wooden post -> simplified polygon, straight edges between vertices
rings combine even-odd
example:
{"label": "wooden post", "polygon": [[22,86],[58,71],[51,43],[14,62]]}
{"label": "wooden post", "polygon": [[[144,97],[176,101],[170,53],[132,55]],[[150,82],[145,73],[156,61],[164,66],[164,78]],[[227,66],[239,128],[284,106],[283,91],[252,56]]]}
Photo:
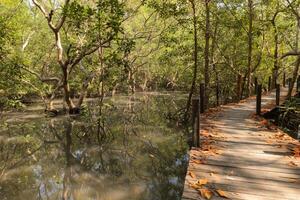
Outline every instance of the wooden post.
{"label": "wooden post", "polygon": [[300,92],[300,74],[297,79],[297,92]]}
{"label": "wooden post", "polygon": [[288,81],[288,88],[292,88],[294,86],[290,85],[292,84],[292,78],[289,78]]}
{"label": "wooden post", "polygon": [[[192,142],[193,146],[197,146],[198,148],[199,144],[199,136],[200,126],[199,121],[200,123],[199,106],[199,99],[195,98],[193,99],[192,100],[192,109],[193,117],[192,115],[193,125]],[[196,141],[195,139],[196,137]]]}
{"label": "wooden post", "polygon": [[205,107],[204,102],[205,104],[205,98],[204,100],[205,96],[205,85],[206,84],[202,83],[200,85],[200,113],[204,113],[205,111]]}
{"label": "wooden post", "polygon": [[219,82],[217,82],[216,89],[216,105],[219,106],[219,95],[220,93]]}
{"label": "wooden post", "polygon": [[255,82],[254,80],[255,86],[255,90],[254,94],[257,94],[258,86],[258,80],[256,76],[255,78]]}
{"label": "wooden post", "polygon": [[300,126],[299,124],[298,129],[297,139],[300,141]]}
{"label": "wooden post", "polygon": [[276,106],[279,106],[280,104],[280,84],[276,84]]}
{"label": "wooden post", "polygon": [[270,75],[268,82],[268,91],[271,91],[271,82],[272,84],[271,80],[271,76]]}
{"label": "wooden post", "polygon": [[257,91],[256,104],[256,114],[259,115],[261,114],[261,104],[262,90],[262,86],[260,83],[257,87]]}
{"label": "wooden post", "polygon": [[283,87],[287,86],[286,85],[286,73],[284,71],[283,78]]}
{"label": "wooden post", "polygon": [[239,102],[241,97],[242,83],[242,75],[240,74],[239,73],[237,78],[236,93],[236,101]]}

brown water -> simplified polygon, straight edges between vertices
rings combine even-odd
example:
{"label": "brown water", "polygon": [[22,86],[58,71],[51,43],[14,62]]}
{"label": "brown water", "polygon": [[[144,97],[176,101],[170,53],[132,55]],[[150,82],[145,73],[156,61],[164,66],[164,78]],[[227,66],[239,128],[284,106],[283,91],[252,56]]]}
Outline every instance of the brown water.
{"label": "brown water", "polygon": [[38,105],[31,107],[28,112],[8,115],[0,120],[0,200],[33,200],[37,199],[54,200],[58,199],[79,200],[173,200],[180,199],[182,191],[187,162],[187,145],[184,133],[173,122],[166,119],[166,114],[183,105],[185,99],[179,94],[139,94],[134,97],[119,96],[105,100],[105,105],[101,109],[96,99],[88,103],[87,109],[83,116],[77,117],[67,116],[56,118],[45,117],[42,110],[36,109]]}

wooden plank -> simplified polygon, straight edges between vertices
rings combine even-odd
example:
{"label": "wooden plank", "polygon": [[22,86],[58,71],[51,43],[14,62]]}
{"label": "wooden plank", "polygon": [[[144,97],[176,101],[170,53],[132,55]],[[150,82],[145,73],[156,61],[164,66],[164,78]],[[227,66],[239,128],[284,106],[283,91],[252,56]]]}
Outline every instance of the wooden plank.
{"label": "wooden plank", "polygon": [[[256,181],[252,182],[246,179],[235,179],[237,180],[223,178],[217,175],[213,175],[213,176],[208,178],[209,182],[205,187],[210,188],[214,191],[217,189],[233,194],[237,193],[244,194],[259,196],[263,199],[297,199],[299,196],[299,188],[300,190],[299,184],[295,184],[291,188],[292,183],[287,183],[277,182],[278,184],[268,184],[270,182],[258,182]],[[191,193],[194,189],[188,186],[185,190],[186,191]],[[195,198],[197,194],[197,190],[193,196]],[[235,195],[233,198],[236,199]],[[189,196],[185,194],[184,196]]]}

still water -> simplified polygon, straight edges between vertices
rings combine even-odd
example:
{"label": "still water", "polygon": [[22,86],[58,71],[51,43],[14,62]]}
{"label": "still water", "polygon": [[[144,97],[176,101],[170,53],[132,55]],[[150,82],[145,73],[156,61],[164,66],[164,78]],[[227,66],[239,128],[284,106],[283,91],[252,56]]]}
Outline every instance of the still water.
{"label": "still water", "polygon": [[140,93],[133,97],[121,96],[105,99],[103,107],[97,100],[89,101],[85,113],[81,116],[67,116],[52,118],[44,116],[43,112],[37,104],[29,108],[30,112],[12,114],[2,118],[0,122],[0,200],[137,200],[179,200],[181,196],[187,164],[187,144],[184,132],[176,126],[175,122],[167,119],[168,113],[174,111],[184,105],[185,98],[179,94],[156,94],[150,93],[144,94]]}

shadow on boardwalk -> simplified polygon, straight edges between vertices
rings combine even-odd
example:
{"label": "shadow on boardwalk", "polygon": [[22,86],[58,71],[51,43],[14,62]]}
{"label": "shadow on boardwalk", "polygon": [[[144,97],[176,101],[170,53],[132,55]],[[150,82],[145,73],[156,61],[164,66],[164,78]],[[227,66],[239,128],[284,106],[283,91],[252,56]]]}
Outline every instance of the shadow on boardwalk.
{"label": "shadow on boardwalk", "polygon": [[[217,113],[207,121],[207,123],[201,131],[202,145],[201,149],[192,149],[190,152],[190,160],[182,200],[205,199],[200,194],[199,189],[208,189],[212,195],[211,199],[224,199],[215,191],[220,190],[230,199],[269,200],[299,200],[300,196],[300,159],[294,158],[291,150],[295,145],[299,145],[298,141],[294,140],[274,127],[268,128],[254,117],[255,109],[255,98],[250,98],[244,102],[234,105],[224,106],[223,111]],[[272,104],[275,98],[275,94],[271,93],[262,97],[263,106]],[[199,180],[209,181],[200,187],[194,184]],[[282,92],[283,97],[287,92],[284,88]]]}

